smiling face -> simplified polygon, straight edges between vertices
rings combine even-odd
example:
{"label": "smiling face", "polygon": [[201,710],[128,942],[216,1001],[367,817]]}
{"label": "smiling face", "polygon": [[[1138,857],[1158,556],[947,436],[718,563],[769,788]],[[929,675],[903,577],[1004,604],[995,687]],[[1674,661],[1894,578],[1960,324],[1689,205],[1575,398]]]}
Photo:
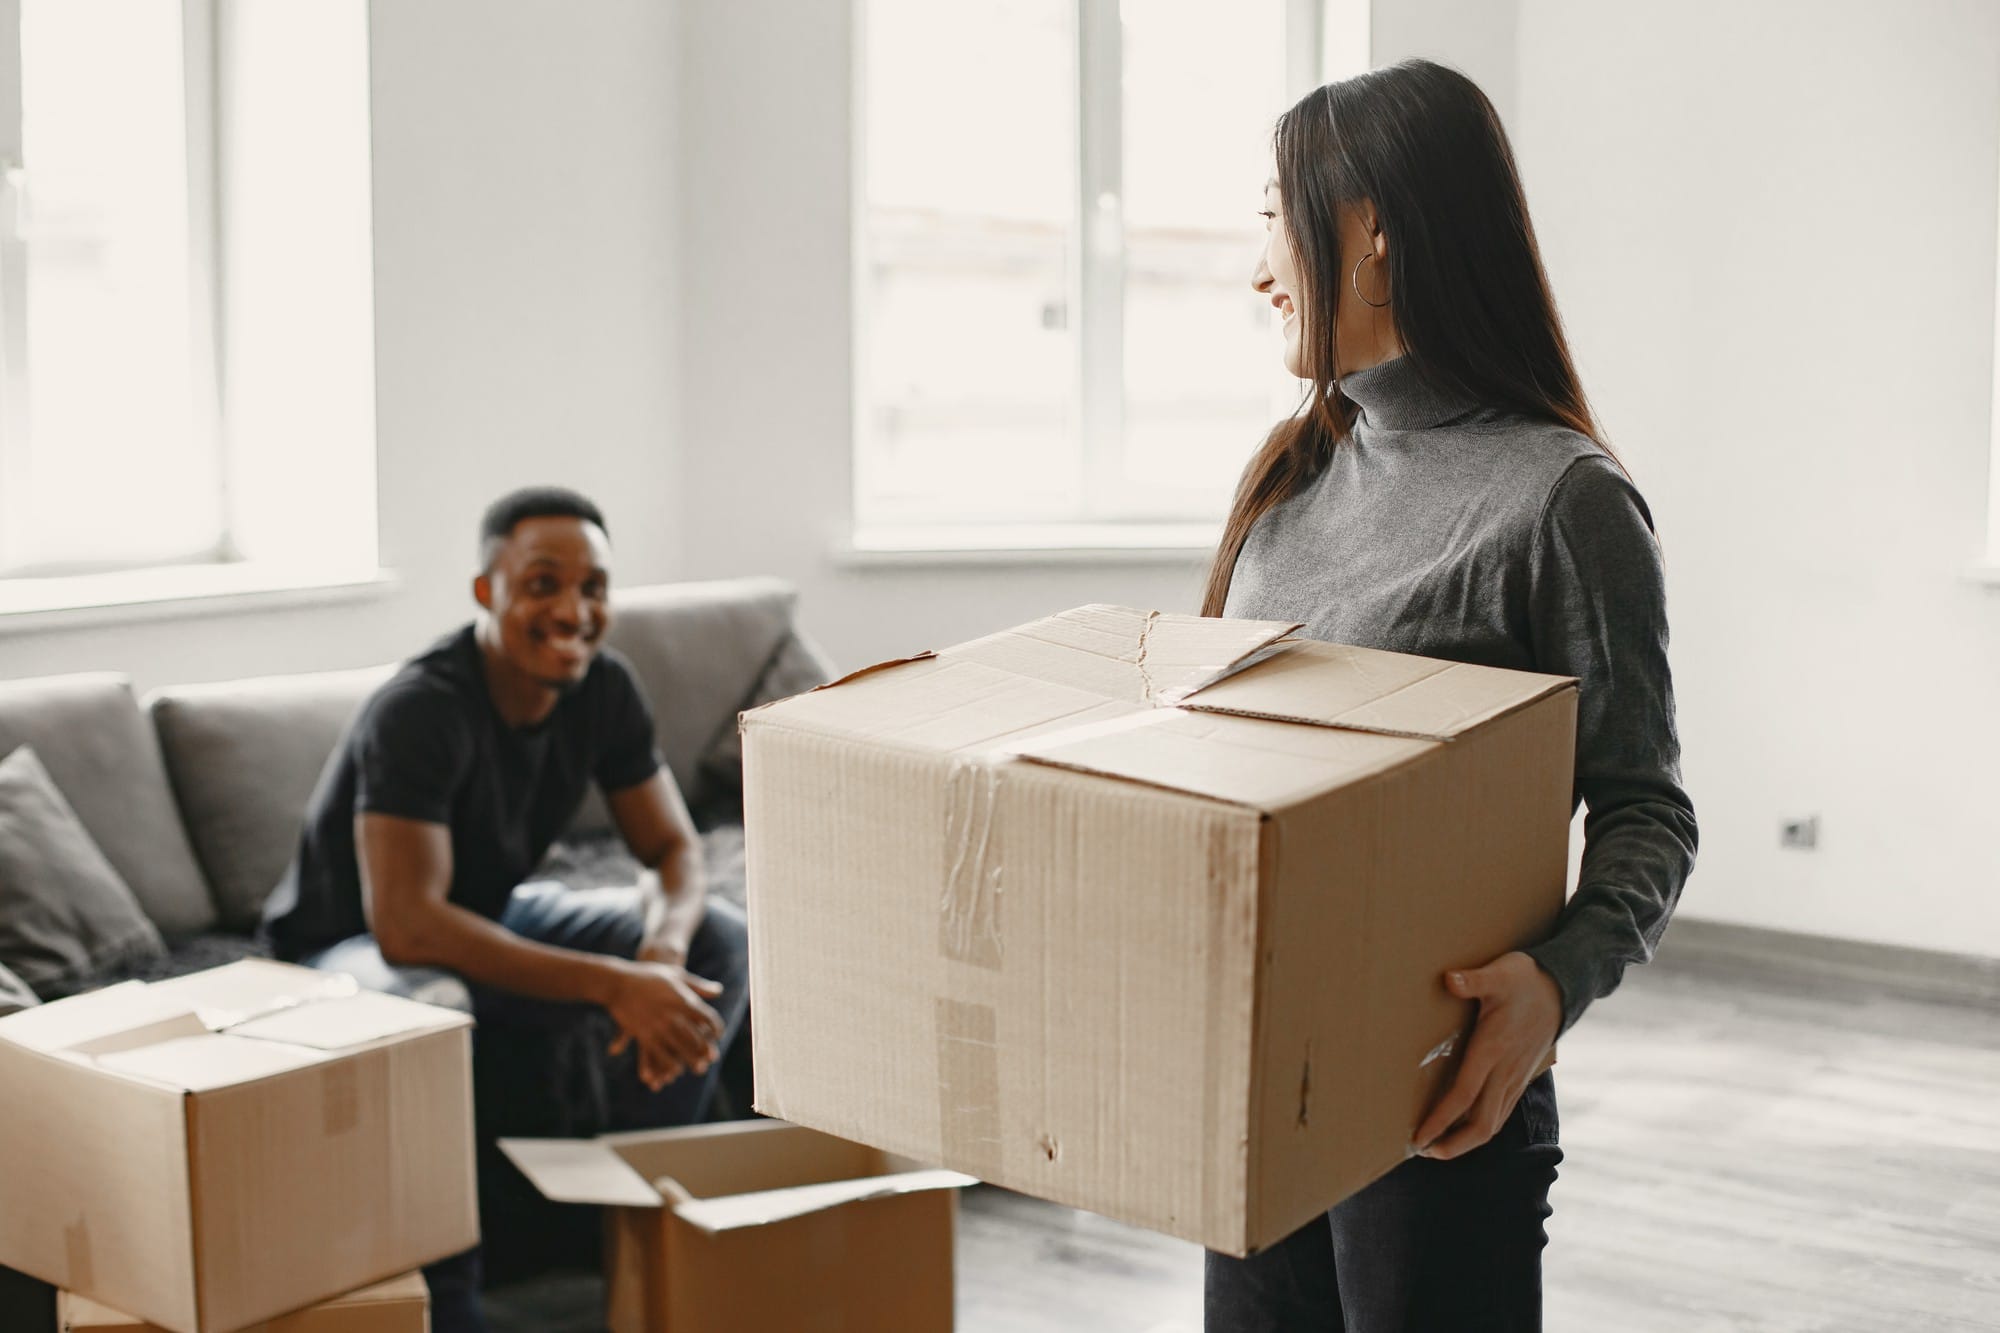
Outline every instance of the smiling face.
{"label": "smiling face", "polygon": [[1253,287],[1267,296],[1282,316],[1283,360],[1287,371],[1300,379],[1309,375],[1303,348],[1303,298],[1296,257],[1291,244],[1277,184],[1273,181],[1266,185],[1263,214],[1267,224],[1267,239],[1253,276]]}
{"label": "smiling face", "polygon": [[506,538],[491,543],[487,570],[474,583],[475,596],[488,615],[487,643],[501,661],[520,677],[559,692],[582,681],[598,651],[611,619],[608,600],[610,548],[606,534],[596,523],[570,516],[543,516],[521,520]]}

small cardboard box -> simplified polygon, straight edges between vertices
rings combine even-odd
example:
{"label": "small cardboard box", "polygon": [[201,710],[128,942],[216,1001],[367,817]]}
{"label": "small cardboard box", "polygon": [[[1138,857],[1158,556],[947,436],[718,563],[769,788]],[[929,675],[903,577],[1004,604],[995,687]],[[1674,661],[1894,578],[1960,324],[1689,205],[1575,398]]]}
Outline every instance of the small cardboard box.
{"label": "small cardboard box", "polygon": [[1239,1255],[1267,1246],[1405,1159],[1409,1136],[1451,1072],[1473,1008],[1448,996],[1441,974],[1544,939],[1564,901],[1577,692],[1571,680],[1287,638],[1297,625],[1195,618],[1092,605],[907,662],[889,663],[743,716],[757,1110]]}
{"label": "small cardboard box", "polygon": [[357,990],[350,978],[275,963],[248,961],[158,984],[132,982],[0,1018],[0,1262],[178,1333],[230,1333],[467,1249],[477,1242],[468,1020],[462,1013]]}
{"label": "small cardboard box", "polygon": [[[251,1327],[242,1333],[429,1333],[429,1297],[423,1275],[414,1272]],[[58,1294],[58,1327],[61,1333],[161,1333],[159,1326],[66,1291]]]}
{"label": "small cardboard box", "polygon": [[557,1201],[607,1205],[607,1323],[612,1333],[725,1333],[753,1329],[892,1329],[902,1333],[948,1333],[953,1324],[956,1188],[975,1182],[956,1172],[924,1169],[866,1146],[775,1121],[751,1121],[605,1136],[596,1140],[501,1140],[501,1148],[544,1194]]}

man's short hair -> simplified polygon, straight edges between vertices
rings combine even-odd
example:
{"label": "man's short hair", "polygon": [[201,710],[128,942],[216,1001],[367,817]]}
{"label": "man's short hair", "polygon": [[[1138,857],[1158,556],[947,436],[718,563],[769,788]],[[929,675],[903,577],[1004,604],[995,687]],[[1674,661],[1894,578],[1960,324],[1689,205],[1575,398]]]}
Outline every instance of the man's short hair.
{"label": "man's short hair", "polygon": [[480,527],[479,558],[482,569],[489,568],[500,544],[505,542],[522,521],[541,517],[572,517],[593,523],[608,535],[608,526],[599,507],[581,493],[562,487],[537,486],[518,489],[494,501],[485,511]]}

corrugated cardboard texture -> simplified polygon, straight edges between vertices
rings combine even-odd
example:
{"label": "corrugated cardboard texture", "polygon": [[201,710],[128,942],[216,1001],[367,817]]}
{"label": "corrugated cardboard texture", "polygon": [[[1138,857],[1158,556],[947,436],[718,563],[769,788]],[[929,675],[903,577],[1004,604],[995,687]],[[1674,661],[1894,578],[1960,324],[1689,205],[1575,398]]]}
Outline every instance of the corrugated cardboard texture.
{"label": "corrugated cardboard texture", "polygon": [[1261,1246],[1399,1160],[1421,1105],[1453,1067],[1448,1043],[1471,1015],[1444,995],[1437,974],[1538,938],[1560,906],[1566,857],[1575,691],[1567,680],[1279,639],[1289,628],[1086,607],[745,715],[745,763],[758,1108],[772,1115],[1238,1253]]}
{"label": "corrugated cardboard texture", "polygon": [[[750,732],[746,778],[760,815],[749,836],[758,1109],[775,1116],[1172,1232],[1241,1228],[1259,814],[1254,811],[1024,763],[1005,768],[980,856],[1006,869],[989,955],[968,957],[939,940],[954,860],[951,760],[777,728]],[[810,879],[810,902],[767,912],[758,900],[776,864]],[[1158,1143],[1225,1145],[1218,1151],[1152,1153]]]}
{"label": "corrugated cardboard texture", "polygon": [[721,1333],[747,1329],[948,1330],[952,1325],[952,1259],[956,1188],[972,1182],[960,1173],[921,1169],[870,1147],[781,1122],[766,1120],[613,1135],[590,1141],[502,1140],[502,1148],[543,1192],[554,1198],[623,1202],[633,1181],[651,1180],[651,1206],[612,1207],[607,1214],[607,1325],[616,1333]]}
{"label": "corrugated cardboard texture", "polygon": [[[179,1333],[227,1333],[467,1248],[477,1240],[472,1159],[468,1023],[464,1015],[403,1001],[340,997],[321,974],[277,964],[252,962],[153,987],[132,983],[0,1022],[0,1261]],[[217,1021],[237,1024],[227,1033],[206,1030]]]}
{"label": "corrugated cardboard texture", "polygon": [[101,1076],[85,1065],[0,1042],[0,1261],[63,1288],[91,1290],[105,1300],[172,1328],[191,1329],[196,1317],[184,1096],[175,1090]]}
{"label": "corrugated cardboard texture", "polygon": [[[413,1273],[244,1329],[241,1333],[428,1333],[428,1291],[421,1273]],[[58,1322],[61,1333],[163,1333],[157,1326],[84,1297],[65,1291],[58,1294]]]}
{"label": "corrugated cardboard texture", "polygon": [[[658,1227],[664,1248],[644,1270],[648,1283],[642,1305],[648,1319],[639,1326],[612,1324],[613,1333],[738,1333],[742,1330],[813,1330],[817,1333],[948,1333],[953,1327],[953,1263],[956,1193],[944,1190],[876,1198],[751,1229],[706,1233],[669,1213]],[[634,1302],[616,1297],[608,1303],[612,1311],[628,1310]]]}
{"label": "corrugated cardboard texture", "polygon": [[[1572,690],[1424,754],[1419,760],[1283,813],[1271,824],[1269,881],[1261,940],[1253,1216],[1240,1247],[1260,1246],[1289,1233],[1327,1205],[1401,1163],[1410,1132],[1459,1063],[1458,1039],[1469,1027],[1471,1008],[1447,995],[1440,980],[1445,969],[1476,965],[1545,937],[1563,903],[1575,696]],[[1429,1058],[1449,1039],[1451,1055]]]}
{"label": "corrugated cardboard texture", "polygon": [[256,1083],[206,1094],[192,1101],[198,1263],[209,1327],[234,1328],[353,1288],[392,1272],[468,1249],[478,1238],[470,1125],[469,1032],[454,1027]]}

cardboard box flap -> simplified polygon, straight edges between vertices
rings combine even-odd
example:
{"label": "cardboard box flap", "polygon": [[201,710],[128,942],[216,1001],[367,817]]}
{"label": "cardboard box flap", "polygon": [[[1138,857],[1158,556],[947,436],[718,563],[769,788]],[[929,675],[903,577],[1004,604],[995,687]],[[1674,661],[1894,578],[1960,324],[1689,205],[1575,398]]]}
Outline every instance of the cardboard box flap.
{"label": "cardboard box flap", "polygon": [[473,1021],[462,1012],[375,992],[363,991],[342,999],[317,1000],[279,1009],[230,1028],[232,1036],[266,1042],[283,1043],[325,1051],[338,1051],[420,1031],[467,1026]]}
{"label": "cardboard box flap", "polygon": [[1005,671],[974,661],[948,661],[927,657],[900,665],[900,669],[866,674],[841,687],[806,693],[767,707],[763,715],[779,723],[941,753],[989,749],[1012,737],[1050,726],[1141,709],[1141,705],[1109,701],[1096,693]]}
{"label": "cardboard box flap", "polygon": [[1573,684],[1570,678],[1442,661],[1309,640],[1293,640],[1282,644],[1266,659],[1205,687],[1184,703],[1191,710],[1445,741],[1483,723]]}
{"label": "cardboard box flap", "polygon": [[1332,788],[1399,765],[1434,747],[1434,742],[1175,710],[1156,710],[1104,723],[1049,733],[1018,746],[1011,753],[1024,760],[1144,784],[1267,811],[1280,809]]}
{"label": "cardboard box flap", "polygon": [[25,1009],[0,1020],[0,1038],[32,1050],[50,1053],[97,1043],[114,1035],[145,1028],[193,1012],[190,1006],[170,996],[163,996],[143,982],[132,981]]}
{"label": "cardboard box flap", "polygon": [[628,1165],[609,1144],[595,1140],[502,1138],[498,1142],[502,1151],[544,1196],[557,1202],[650,1208],[663,1207],[661,1193]]}
{"label": "cardboard box flap", "polygon": [[152,1023],[74,1044],[67,1049],[70,1055],[95,1057],[156,1044],[177,1038],[207,1035],[210,1029],[196,1013],[184,1012]]}
{"label": "cardboard box flap", "polygon": [[[691,1199],[675,1204],[674,1214],[704,1232],[713,1233],[774,1223],[855,1202],[929,1190],[965,1187],[977,1183],[976,1178],[949,1170],[931,1169],[703,1199]],[[662,1187],[656,1193],[668,1193]]]}
{"label": "cardboard box flap", "polygon": [[943,651],[940,660],[973,661],[1013,674],[1089,691],[1102,697],[1150,706],[1170,706],[1299,628],[1298,624],[1173,615],[1105,605],[1081,607]]}
{"label": "cardboard box flap", "polygon": [[211,1034],[187,1036],[96,1057],[99,1068],[196,1093],[259,1080],[328,1060],[327,1054],[298,1046],[241,1039],[229,1034]]}
{"label": "cardboard box flap", "polygon": [[231,964],[152,984],[152,991],[192,1008],[211,1029],[221,1030],[277,1010],[320,999],[339,998],[356,994],[360,987],[352,976],[262,959],[245,959]]}

